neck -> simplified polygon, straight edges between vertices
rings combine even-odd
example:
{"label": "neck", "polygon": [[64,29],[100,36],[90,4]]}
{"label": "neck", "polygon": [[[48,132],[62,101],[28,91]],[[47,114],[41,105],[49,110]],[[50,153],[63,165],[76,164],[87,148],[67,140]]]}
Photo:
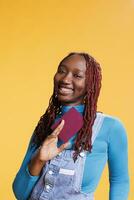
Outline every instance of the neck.
{"label": "neck", "polygon": [[75,107],[75,108],[78,112],[83,113],[84,112],[85,104],[80,104],[76,105],[62,105],[61,110],[62,115],[63,114],[68,111],[71,109],[69,108]]}

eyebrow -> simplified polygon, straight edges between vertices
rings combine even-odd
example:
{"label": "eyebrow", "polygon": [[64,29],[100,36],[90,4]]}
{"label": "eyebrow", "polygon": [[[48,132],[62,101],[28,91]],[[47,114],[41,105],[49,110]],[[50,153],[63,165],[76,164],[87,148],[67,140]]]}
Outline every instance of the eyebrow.
{"label": "eyebrow", "polygon": [[[58,67],[63,67],[61,66],[65,67],[69,67],[67,65],[63,64],[62,64]],[[83,70],[77,69],[78,72],[82,72],[83,74]]]}

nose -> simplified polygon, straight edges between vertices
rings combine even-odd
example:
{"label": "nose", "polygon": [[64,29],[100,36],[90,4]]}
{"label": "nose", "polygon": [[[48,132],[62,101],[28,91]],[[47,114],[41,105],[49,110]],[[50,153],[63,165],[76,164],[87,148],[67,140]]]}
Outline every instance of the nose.
{"label": "nose", "polygon": [[67,75],[66,73],[64,77],[62,77],[62,82],[66,84],[70,84],[72,81],[72,76],[69,72]]}

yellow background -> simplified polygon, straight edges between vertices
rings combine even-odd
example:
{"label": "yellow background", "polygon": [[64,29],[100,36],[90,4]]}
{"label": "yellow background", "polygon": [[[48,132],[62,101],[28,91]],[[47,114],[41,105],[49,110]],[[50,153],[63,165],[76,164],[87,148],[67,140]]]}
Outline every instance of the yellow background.
{"label": "yellow background", "polygon": [[[25,153],[29,139],[40,117],[45,111],[48,104],[48,100],[51,94],[53,85],[53,76],[59,62],[65,55],[72,51],[83,51],[88,52],[96,58],[101,64],[103,72],[103,78],[101,94],[99,100],[98,109],[106,113],[119,117],[123,122],[127,130],[129,146],[129,167],[131,183],[131,188],[134,188],[134,171],[133,169],[134,161],[132,157],[134,152],[134,135],[133,131],[134,95],[133,91],[134,79],[134,0],[114,0],[110,1],[104,0],[52,0],[43,0],[37,1],[33,0],[0,0],[0,111],[1,114],[0,125],[0,195],[0,200],[15,200],[14,196],[12,192],[11,185],[16,173],[19,168]],[[95,195],[97,200],[108,200],[108,171],[106,166]],[[134,200],[134,192],[130,191],[129,200]]]}

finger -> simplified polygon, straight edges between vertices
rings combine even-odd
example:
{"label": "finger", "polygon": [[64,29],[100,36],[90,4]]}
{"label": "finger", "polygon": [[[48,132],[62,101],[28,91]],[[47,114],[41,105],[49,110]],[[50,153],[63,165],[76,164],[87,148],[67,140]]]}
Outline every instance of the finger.
{"label": "finger", "polygon": [[70,142],[67,142],[63,144],[58,148],[58,153],[62,152],[62,151],[70,145]]}
{"label": "finger", "polygon": [[57,136],[53,134],[52,136],[52,134],[48,136],[47,139],[56,138],[57,138]]}
{"label": "finger", "polygon": [[42,145],[42,146],[45,145],[45,146],[49,144],[53,143],[57,144],[57,139],[58,141],[57,137],[53,137],[51,138],[50,138],[44,141]]}
{"label": "finger", "polygon": [[57,126],[57,128],[53,131],[51,135],[53,135],[57,136],[60,132],[62,129],[64,125],[65,121],[62,119],[61,123]]}
{"label": "finger", "polygon": [[55,140],[56,142],[57,140],[57,136],[53,135],[51,135],[47,136],[48,137],[44,140],[43,144],[49,144],[50,142]]}

